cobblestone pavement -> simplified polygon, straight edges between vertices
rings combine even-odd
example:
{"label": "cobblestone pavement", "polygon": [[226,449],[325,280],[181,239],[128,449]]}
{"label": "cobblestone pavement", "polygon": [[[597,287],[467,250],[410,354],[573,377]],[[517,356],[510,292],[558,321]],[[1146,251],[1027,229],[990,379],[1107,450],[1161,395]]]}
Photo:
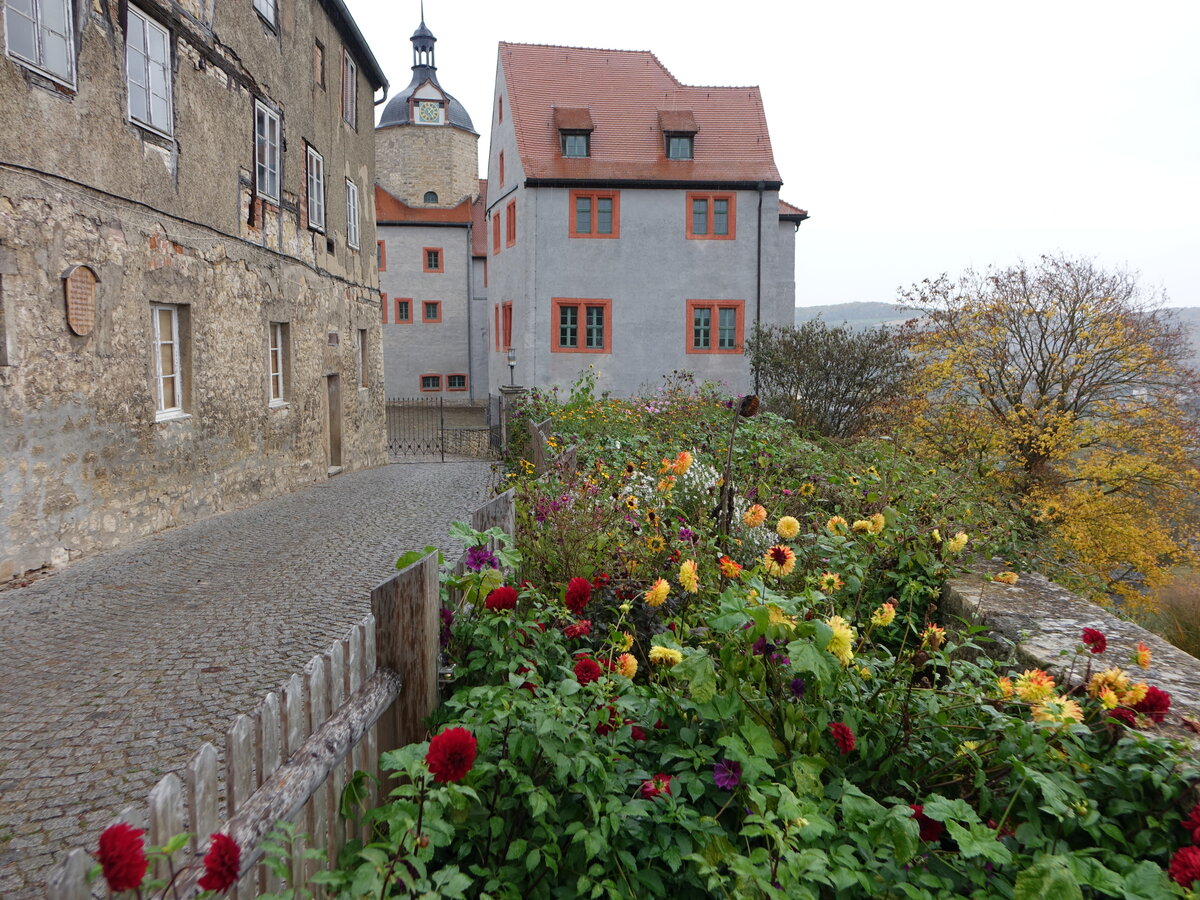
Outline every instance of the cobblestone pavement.
{"label": "cobblestone pavement", "polygon": [[78,846],[93,849],[96,836],[126,804],[141,803],[162,774],[181,769],[204,740],[224,747],[224,731],[238,714],[251,712],[266,692],[275,689],[369,611],[369,592],[390,574],[399,554],[434,543],[455,556],[462,551],[446,535],[450,522],[464,519],[489,496],[494,477],[487,461],[400,464],[346,474],[300,491],[145,539],[129,547],[84,560],[28,586],[0,593],[0,898],[42,897],[45,876],[65,850]]}

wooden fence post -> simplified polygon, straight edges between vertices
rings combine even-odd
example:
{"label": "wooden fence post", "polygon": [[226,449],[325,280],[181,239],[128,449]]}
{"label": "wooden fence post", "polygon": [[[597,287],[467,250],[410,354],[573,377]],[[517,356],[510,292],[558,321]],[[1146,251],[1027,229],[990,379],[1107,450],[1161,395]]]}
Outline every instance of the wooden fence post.
{"label": "wooden fence post", "polygon": [[382,753],[423,740],[425,735],[424,719],[436,708],[438,701],[438,666],[440,623],[440,597],[437,554],[431,553],[408,566],[371,593],[371,608],[376,620],[377,667],[398,672],[403,686],[401,698],[382,719],[377,752]]}

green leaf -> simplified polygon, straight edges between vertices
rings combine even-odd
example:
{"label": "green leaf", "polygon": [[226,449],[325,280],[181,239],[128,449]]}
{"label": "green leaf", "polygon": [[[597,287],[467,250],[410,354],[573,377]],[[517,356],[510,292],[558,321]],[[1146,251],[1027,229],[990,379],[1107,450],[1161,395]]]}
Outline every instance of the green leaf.
{"label": "green leaf", "polygon": [[716,671],[712,660],[706,653],[689,651],[680,663],[671,670],[674,677],[688,679],[688,688],[693,699],[698,703],[708,703],[716,696]]}
{"label": "green leaf", "polygon": [[935,794],[925,801],[923,811],[927,817],[936,821],[947,822],[951,820],[974,824],[980,821],[977,813],[967,802],[959,798],[949,799]]}
{"label": "green leaf", "polygon": [[442,555],[436,546],[429,545],[420,551],[415,550],[404,553],[397,561],[395,567],[397,570],[404,569],[423,558],[431,553],[438,553],[438,564],[442,564]]}
{"label": "green leaf", "polygon": [[1017,875],[1015,886],[1014,900],[1082,900],[1083,894],[1064,857],[1058,856],[1045,856]]}
{"label": "green leaf", "polygon": [[963,858],[981,857],[998,864],[1006,864],[1012,862],[1012,855],[1007,846],[997,839],[997,832],[983,824],[972,824],[969,828],[965,828],[956,821],[948,820],[945,824],[949,834],[958,844]]}
{"label": "green leaf", "polygon": [[764,759],[776,759],[777,753],[770,731],[760,723],[752,721],[742,725],[739,732],[746,741],[754,754]]}
{"label": "green leaf", "polygon": [[188,842],[190,838],[190,833],[184,832],[173,836],[162,849],[165,854],[169,856],[182,849]]}

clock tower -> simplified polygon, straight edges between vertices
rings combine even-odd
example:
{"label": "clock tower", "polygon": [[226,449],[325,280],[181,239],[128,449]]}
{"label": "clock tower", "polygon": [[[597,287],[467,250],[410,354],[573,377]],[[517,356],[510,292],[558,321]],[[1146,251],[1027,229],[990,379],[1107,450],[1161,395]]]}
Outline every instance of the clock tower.
{"label": "clock tower", "polygon": [[410,38],[413,48],[412,79],[407,87],[392,98],[385,107],[376,132],[376,171],[379,185],[407,205],[418,207],[453,208],[467,198],[474,199],[478,193],[477,134],[466,109],[439,84],[435,59],[436,38],[426,25],[422,17],[420,25]]}

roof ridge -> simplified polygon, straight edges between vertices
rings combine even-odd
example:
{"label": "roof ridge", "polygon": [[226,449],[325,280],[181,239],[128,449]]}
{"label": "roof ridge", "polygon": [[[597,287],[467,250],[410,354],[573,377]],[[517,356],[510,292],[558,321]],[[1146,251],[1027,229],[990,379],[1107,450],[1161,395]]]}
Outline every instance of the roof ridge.
{"label": "roof ridge", "polygon": [[545,44],[526,42],[515,42],[499,41],[499,47],[530,47],[559,50],[579,50],[593,52],[626,54],[647,56],[655,62],[659,67],[677,86],[686,87],[658,57],[654,51],[648,50],[628,50],[613,48],[589,47],[555,44]]}

